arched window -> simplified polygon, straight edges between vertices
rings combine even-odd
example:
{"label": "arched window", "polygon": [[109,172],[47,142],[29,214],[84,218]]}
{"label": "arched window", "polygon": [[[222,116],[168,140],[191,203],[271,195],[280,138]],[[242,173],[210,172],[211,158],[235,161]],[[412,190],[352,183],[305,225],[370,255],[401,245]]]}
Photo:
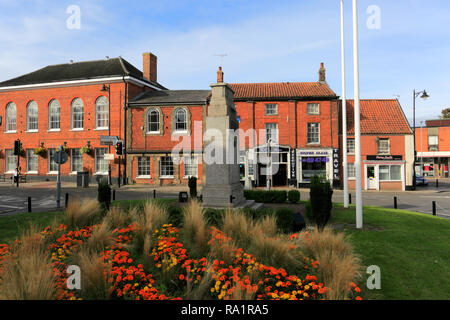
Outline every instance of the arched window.
{"label": "arched window", "polygon": [[49,104],[49,129],[51,130],[60,129],[60,104],[58,100],[54,99]]}
{"label": "arched window", "polygon": [[147,132],[150,133],[159,133],[160,131],[160,114],[158,110],[156,109],[150,109],[147,113]]}
{"label": "arched window", "polygon": [[84,106],[83,101],[79,98],[75,98],[72,102],[71,106],[72,122],[72,129],[83,129],[84,121]]}
{"label": "arched window", "polygon": [[38,104],[34,101],[30,101],[27,106],[27,131],[37,131],[38,129]]}
{"label": "arched window", "polygon": [[10,102],[6,107],[6,131],[16,131],[17,110],[16,106],[14,102]]}
{"label": "arched window", "polygon": [[108,108],[109,110],[109,104],[108,99],[104,96],[100,96],[96,101],[96,128],[99,129],[107,129],[109,125],[109,113]]}
{"label": "arched window", "polygon": [[183,132],[187,131],[187,112],[185,109],[181,108],[180,108],[175,111],[174,119],[175,131],[178,131]]}

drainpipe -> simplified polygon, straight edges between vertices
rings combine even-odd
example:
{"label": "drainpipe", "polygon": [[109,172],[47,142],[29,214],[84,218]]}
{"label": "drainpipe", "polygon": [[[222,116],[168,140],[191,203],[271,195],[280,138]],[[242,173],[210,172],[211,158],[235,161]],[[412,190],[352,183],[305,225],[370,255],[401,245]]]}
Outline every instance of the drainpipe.
{"label": "drainpipe", "polygon": [[128,104],[127,99],[128,95],[127,93],[128,89],[128,85],[126,81],[125,80],[125,76],[123,76],[123,81],[125,85],[124,104],[124,155],[124,164],[123,181],[123,185],[127,185],[127,114]]}

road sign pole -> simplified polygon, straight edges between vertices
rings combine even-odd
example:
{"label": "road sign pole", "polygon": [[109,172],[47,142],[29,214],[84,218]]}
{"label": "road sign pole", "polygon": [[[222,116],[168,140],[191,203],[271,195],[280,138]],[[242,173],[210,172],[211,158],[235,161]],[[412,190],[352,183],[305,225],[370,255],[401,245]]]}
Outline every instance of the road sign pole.
{"label": "road sign pole", "polygon": [[118,188],[120,188],[120,187],[121,181],[120,183],[121,177],[121,156],[119,156],[118,161]]}
{"label": "road sign pole", "polygon": [[19,187],[19,182],[20,178],[19,180],[20,172],[19,170],[20,166],[20,147],[19,150],[17,157],[17,163],[16,174],[17,172],[16,177],[16,186]]}
{"label": "road sign pole", "polygon": [[57,205],[57,208],[60,208],[60,204],[61,186],[61,171],[62,153],[63,148],[64,147],[60,146],[58,156],[58,166],[57,185],[57,197],[56,201]]}

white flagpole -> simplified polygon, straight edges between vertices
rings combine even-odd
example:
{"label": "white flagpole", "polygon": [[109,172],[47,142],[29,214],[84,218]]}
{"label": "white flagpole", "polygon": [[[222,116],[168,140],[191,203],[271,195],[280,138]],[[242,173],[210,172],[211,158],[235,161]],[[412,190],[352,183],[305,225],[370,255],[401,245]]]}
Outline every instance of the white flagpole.
{"label": "white flagpole", "polygon": [[353,40],[354,62],[354,120],[355,142],[355,162],[356,184],[356,225],[357,229],[362,229],[363,225],[362,206],[362,179],[361,156],[361,144],[360,121],[360,102],[359,79],[359,64],[358,41],[358,25],[357,4],[357,0],[353,0]]}
{"label": "white flagpole", "polygon": [[343,146],[342,150],[343,154],[343,176],[344,198],[344,209],[349,207],[348,178],[348,167],[347,144],[347,122],[346,99],[346,87],[345,64],[345,47],[344,24],[344,0],[341,0],[341,40],[342,78],[342,127],[343,141],[342,139]]}

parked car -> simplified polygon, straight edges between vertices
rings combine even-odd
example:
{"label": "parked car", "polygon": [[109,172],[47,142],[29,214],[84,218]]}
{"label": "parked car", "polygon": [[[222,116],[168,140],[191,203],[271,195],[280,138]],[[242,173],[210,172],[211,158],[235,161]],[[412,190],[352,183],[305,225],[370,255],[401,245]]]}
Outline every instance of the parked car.
{"label": "parked car", "polygon": [[416,174],[416,185],[428,185],[428,181],[422,176],[421,176],[418,174]]}

